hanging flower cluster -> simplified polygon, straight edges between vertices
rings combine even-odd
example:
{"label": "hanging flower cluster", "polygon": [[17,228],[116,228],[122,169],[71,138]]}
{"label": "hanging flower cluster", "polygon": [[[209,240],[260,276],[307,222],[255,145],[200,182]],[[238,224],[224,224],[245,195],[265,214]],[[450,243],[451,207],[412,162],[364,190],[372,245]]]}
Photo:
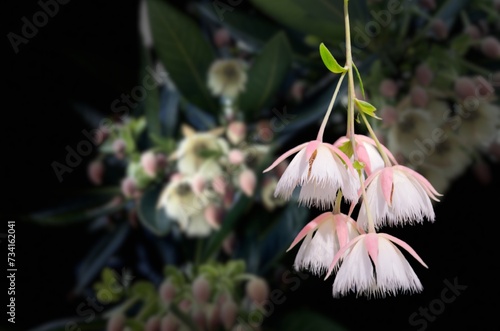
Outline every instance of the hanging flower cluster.
{"label": "hanging flower cluster", "polygon": [[[412,293],[422,291],[422,284],[399,248],[404,249],[425,267],[425,263],[407,243],[386,233],[378,232],[381,227],[420,223],[426,220],[433,222],[435,217],[432,200],[438,201],[439,194],[424,177],[415,171],[398,163],[390,151],[378,140],[366,116],[379,119],[375,114],[376,108],[356,95],[353,73],[358,70],[352,60],[347,2],[344,0],[346,25],[346,64],[342,68],[323,44],[320,45],[320,53],[327,69],[341,75],[316,139],[299,145],[284,153],[263,172],[269,171],[289,157],[296,154],[280,178],[276,188],[275,195],[288,199],[298,190],[298,200],[301,204],[326,210],[303,228],[292,243],[289,250],[302,241],[295,259],[295,269],[307,269],[316,275],[326,274],[326,278],[336,271],[332,296],[337,297],[353,292],[359,295],[380,296],[402,292]],[[348,110],[346,135],[333,143],[323,141],[324,132],[343,79],[348,76]],[[371,137],[357,134],[354,129],[355,111],[366,127]],[[352,206],[347,214],[341,212],[342,199]],[[355,207],[360,205],[356,220],[352,217]],[[362,93],[363,89],[360,77],[357,72]]]}

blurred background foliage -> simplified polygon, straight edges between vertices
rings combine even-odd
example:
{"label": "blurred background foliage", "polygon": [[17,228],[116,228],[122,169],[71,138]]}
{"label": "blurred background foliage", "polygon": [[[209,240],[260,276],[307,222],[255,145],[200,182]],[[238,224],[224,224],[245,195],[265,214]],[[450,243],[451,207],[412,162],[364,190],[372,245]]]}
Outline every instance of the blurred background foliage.
{"label": "blurred background foliage", "polygon": [[[261,170],[279,153],[314,136],[338,79],[324,68],[317,47],[323,41],[341,64],[345,60],[343,1],[308,0],[188,1],[146,0],[135,4],[136,18],[121,24],[136,24],[136,48],[137,60],[133,68],[138,78],[131,89],[122,87],[121,68],[105,71],[116,93],[109,109],[96,109],[86,96],[73,96],[71,107],[92,129],[88,139],[98,147],[92,158],[83,156],[90,181],[50,207],[23,216],[25,221],[40,227],[50,227],[88,238],[85,256],[71,263],[75,280],[71,292],[74,316],[46,323],[35,330],[66,330],[72,320],[83,330],[124,330],[155,330],[153,318],[173,315],[184,328],[201,331],[210,319],[208,311],[201,322],[193,282],[202,276],[208,279],[212,309],[223,292],[216,284],[226,277],[230,295],[237,307],[233,315],[246,322],[254,312],[265,313],[242,284],[252,279],[265,279],[267,291],[277,289],[291,299],[254,325],[264,330],[356,330],[362,322],[342,314],[318,308],[319,302],[332,303],[329,291],[316,292],[317,304],[290,298],[298,286],[313,290],[320,280],[304,280],[292,271],[293,257],[284,253],[297,233],[314,215],[293,201],[285,203],[271,196],[280,172],[264,177]],[[500,153],[498,93],[500,64],[499,23],[500,14],[498,1],[432,0],[408,1],[350,1],[354,58],[363,78],[366,95],[385,122],[376,131],[401,161],[425,174],[440,191],[448,193],[456,179],[466,173],[485,186],[493,183]],[[179,166],[175,155],[189,138],[207,132],[212,136],[200,139],[223,139],[216,156],[195,155],[218,162],[226,180],[226,192],[218,192],[213,174],[203,180],[215,193],[218,209],[214,213],[201,215],[212,227],[208,234],[191,236],[181,222],[168,213],[168,202],[161,204],[163,191],[178,180]],[[208,81],[215,62],[238,59],[244,86],[234,97],[215,92]],[[327,130],[327,140],[332,142],[345,132],[345,104],[339,99]],[[100,73],[100,66],[110,68],[114,62],[94,58],[90,49],[88,55],[69,51],[69,56],[90,71]],[[91,297],[104,307],[91,316],[75,306]],[[171,278],[176,279],[177,294],[166,301],[160,289]],[[224,314],[219,312],[218,323],[209,330],[231,330],[238,322],[224,322]],[[242,158],[230,172],[226,164],[231,151],[237,151]],[[436,128],[451,138],[425,145]],[[51,168],[62,176],[71,176],[62,160]],[[118,294],[109,298],[98,297],[118,281]],[[411,311],[418,309],[418,299],[401,298]],[[240,132],[230,124],[239,123],[244,129],[243,137],[235,138]],[[466,100],[480,102],[479,108],[470,110]],[[393,324],[407,327],[407,314]],[[154,161],[144,161],[147,152],[153,153]],[[463,116],[459,109],[472,112],[475,116]],[[226,271],[237,263],[238,272]],[[423,143],[424,149],[414,144],[416,139]],[[389,308],[399,304],[389,299]],[[123,326],[112,329],[112,322]],[[181,306],[186,299],[191,305]]]}

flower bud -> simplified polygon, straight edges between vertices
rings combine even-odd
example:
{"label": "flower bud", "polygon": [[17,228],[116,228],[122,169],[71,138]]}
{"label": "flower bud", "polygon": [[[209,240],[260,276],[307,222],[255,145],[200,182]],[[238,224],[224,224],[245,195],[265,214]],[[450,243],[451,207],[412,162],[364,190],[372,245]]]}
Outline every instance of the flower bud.
{"label": "flower bud", "polygon": [[190,300],[188,299],[183,299],[179,304],[179,306],[180,310],[186,313],[190,310],[192,305]]}
{"label": "flower bud", "polygon": [[126,148],[126,144],[124,140],[122,139],[116,139],[112,144],[112,149],[116,158],[122,160],[120,159],[124,159],[125,155]]}
{"label": "flower bud", "polygon": [[205,181],[204,177],[198,174],[193,177],[191,184],[193,192],[197,195],[200,195],[203,191],[205,187]]}
{"label": "flower bud", "polygon": [[164,169],[166,168],[168,164],[168,160],[166,155],[162,153],[158,153],[157,155],[156,153],[156,160],[158,169]]}
{"label": "flower bud", "polygon": [[379,90],[379,91],[381,95],[387,98],[393,98],[397,95],[398,91],[398,87],[395,81],[391,79],[385,79],[380,83]]}
{"label": "flower bud", "polygon": [[224,327],[226,330],[230,330],[234,325],[235,324],[238,311],[238,307],[234,301],[232,300],[228,300],[222,305],[220,313],[220,318]]}
{"label": "flower bud", "polygon": [[108,319],[107,324],[106,331],[121,331],[124,329],[125,325],[125,317],[123,314],[117,313],[119,314],[114,314]]}
{"label": "flower bud", "polygon": [[270,121],[266,120],[262,120],[257,123],[256,129],[258,138],[262,141],[266,143],[271,141],[273,139],[274,135],[274,131],[271,126]]}
{"label": "flower bud", "polygon": [[236,121],[230,123],[227,129],[227,135],[228,139],[232,144],[236,145],[243,141],[245,139],[246,135],[246,127],[245,123],[241,122],[236,122]]}
{"label": "flower bud", "polygon": [[432,81],[434,78],[434,74],[431,68],[426,63],[422,63],[416,68],[415,73],[416,79],[418,83],[422,86],[429,86]]}
{"label": "flower bud", "polygon": [[223,251],[228,255],[232,255],[233,251],[234,251],[235,243],[236,239],[234,233],[230,233],[223,241],[222,246]]}
{"label": "flower bud", "polygon": [[492,36],[488,36],[488,37],[483,38],[481,42],[481,51],[482,51],[484,55],[490,58],[496,59],[500,58],[500,43],[498,39]]}
{"label": "flower bud", "polygon": [[129,198],[135,196],[138,191],[137,184],[135,179],[131,177],[125,177],[121,182],[121,190],[125,197]]}
{"label": "flower bud", "polygon": [[419,86],[415,86],[411,89],[410,94],[410,96],[412,104],[418,107],[422,108],[426,107],[429,101],[429,98],[427,93],[424,88],[423,88]]}
{"label": "flower bud", "polygon": [[239,183],[240,187],[244,194],[248,196],[252,196],[254,193],[255,188],[257,179],[255,174],[252,170],[248,169],[245,169],[240,173],[239,178]]}
{"label": "flower bud", "polygon": [[228,155],[229,162],[234,165],[238,165],[244,162],[245,157],[242,151],[237,149],[234,149],[230,151]]}
{"label": "flower bud", "polygon": [[216,229],[219,229],[221,224],[223,214],[221,209],[217,206],[213,204],[209,204],[204,210],[204,216],[206,220],[209,225]]}
{"label": "flower bud", "polygon": [[222,176],[216,176],[212,181],[212,186],[215,192],[221,195],[223,195],[225,194],[228,187],[227,183],[224,177]]}
{"label": "flower bud", "polygon": [[94,160],[88,165],[87,172],[88,177],[92,184],[97,185],[97,186],[102,184],[103,177],[104,173],[104,165],[102,161],[100,160]]}
{"label": "flower bud", "polygon": [[260,304],[264,302],[267,298],[269,293],[269,288],[267,283],[264,279],[259,277],[255,277],[248,281],[246,285],[246,293],[249,298],[256,304]]}
{"label": "flower bud", "polygon": [[145,173],[150,177],[155,177],[158,170],[158,164],[156,156],[154,152],[150,151],[149,151],[142,154],[140,159],[140,163]]}
{"label": "flower bud", "polygon": [[167,315],[161,319],[161,331],[178,331],[180,327],[180,324],[176,316],[172,313],[167,313]]}
{"label": "flower bud", "polygon": [[218,47],[220,48],[226,46],[230,43],[231,39],[231,38],[230,34],[228,30],[224,28],[220,28],[215,31],[213,38],[214,38],[214,44]]}
{"label": "flower bud", "polygon": [[474,82],[471,78],[467,77],[459,77],[455,82],[454,88],[455,92],[460,99],[464,99],[470,96],[474,96],[475,92],[475,86]]}
{"label": "flower bud", "polygon": [[159,294],[160,298],[164,304],[168,305],[173,301],[175,297],[177,292],[176,289],[171,280],[171,279],[166,278],[168,279],[164,280],[160,286],[159,290]]}
{"label": "flower bud", "polygon": [[144,331],[160,331],[161,324],[161,320],[159,316],[152,316],[147,320]]}
{"label": "flower bud", "polygon": [[469,25],[464,29],[464,33],[469,36],[472,40],[477,40],[481,38],[482,34],[480,29],[475,25],[471,25],[473,24]]}
{"label": "flower bud", "polygon": [[437,19],[433,19],[431,24],[431,28],[434,33],[434,34],[438,40],[443,40],[447,38],[449,33],[448,28],[446,24],[442,19],[436,18]]}
{"label": "flower bud", "polygon": [[492,85],[485,78],[480,76],[476,76],[475,78],[474,76],[475,90],[477,96],[484,97],[493,97],[495,92],[495,91]]}
{"label": "flower bud", "polygon": [[194,297],[197,301],[201,303],[205,303],[209,300],[211,292],[210,284],[207,279],[203,276],[198,276],[194,281],[192,285],[192,292]]}
{"label": "flower bud", "polygon": [[305,90],[305,85],[304,81],[300,80],[296,80],[292,85],[290,89],[290,94],[293,99],[297,102],[299,102],[303,100],[303,98]]}

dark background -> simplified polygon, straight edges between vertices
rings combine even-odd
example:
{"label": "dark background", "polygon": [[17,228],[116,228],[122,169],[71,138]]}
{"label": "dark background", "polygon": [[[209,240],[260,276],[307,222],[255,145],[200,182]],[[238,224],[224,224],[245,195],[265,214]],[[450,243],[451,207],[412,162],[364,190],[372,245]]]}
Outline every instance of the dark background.
{"label": "dark background", "polygon": [[[67,190],[89,186],[86,175],[86,164],[93,156],[84,157],[81,164],[59,182],[51,166],[53,161],[64,162],[67,146],[75,147],[84,137],[81,131],[94,129],[79,116],[72,105],[74,101],[84,102],[105,116],[110,115],[110,103],[137,84],[139,61],[136,1],[87,2],[75,0],[60,6],[58,13],[25,45],[20,45],[19,53],[15,55],[6,37],[4,43],[7,56],[5,81],[7,86],[4,97],[2,139],[5,146],[1,172],[8,185],[3,185],[5,196],[1,212],[4,225],[7,220],[17,219],[18,215],[58,205]],[[390,233],[410,243],[429,266],[429,271],[411,261],[424,286],[424,292],[417,295],[375,300],[348,298],[331,300],[331,280],[325,281],[312,276],[302,282],[298,291],[287,293],[287,302],[277,308],[277,312],[296,305],[302,305],[329,315],[351,330],[363,330],[369,327],[390,330],[419,330],[422,324],[411,325],[408,318],[421,307],[427,307],[441,297],[447,279],[468,287],[451,302],[444,305],[444,310],[426,330],[498,330],[499,291],[497,267],[498,261],[498,216],[500,176],[499,165],[493,165],[493,182],[484,185],[477,181],[470,170],[456,181],[436,209],[436,222],[403,229],[391,229]],[[24,223],[18,220],[16,224],[16,262],[18,269],[16,281],[16,329],[25,330],[42,322],[73,315],[82,298],[71,298],[70,291],[74,283],[74,267],[92,244],[92,238],[82,236],[80,232],[63,228],[46,228]],[[21,33],[23,15],[29,18],[41,8],[35,1],[9,3],[7,32]],[[14,331],[2,313],[1,323]],[[288,255],[291,267],[293,256]],[[5,296],[6,286],[0,290]]]}

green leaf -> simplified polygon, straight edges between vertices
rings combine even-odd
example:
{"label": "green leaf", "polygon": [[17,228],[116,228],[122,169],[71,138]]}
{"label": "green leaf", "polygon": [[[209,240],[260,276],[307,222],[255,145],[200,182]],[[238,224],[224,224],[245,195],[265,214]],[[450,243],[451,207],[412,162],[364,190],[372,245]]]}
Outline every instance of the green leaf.
{"label": "green leaf", "polygon": [[337,61],[328,49],[324,44],[325,43],[321,43],[319,48],[321,59],[322,57],[323,62],[325,65],[331,72],[336,73],[342,73],[346,71],[346,69],[339,65]]}
{"label": "green leaf", "polygon": [[161,135],[160,108],[160,95],[158,86],[161,83],[157,81],[157,78],[152,75],[152,68],[154,68],[153,62],[150,55],[145,47],[141,45],[141,61],[142,63],[140,77],[144,77],[143,79],[149,77],[150,81],[154,82],[152,88],[147,87],[145,99],[140,105],[143,113],[147,121],[147,126],[149,135],[153,134],[157,135]]}
{"label": "green leaf", "polygon": [[282,318],[281,317],[281,322],[277,330],[298,331],[321,331],[325,330],[332,331],[348,331],[343,326],[327,317],[319,313],[311,311],[307,309],[303,309],[292,311],[287,314]]}
{"label": "green leaf", "polygon": [[157,293],[154,285],[150,282],[143,280],[139,280],[134,283],[131,287],[131,296],[135,296],[140,298],[145,299],[156,297]]}
{"label": "green leaf", "polygon": [[152,33],[155,45],[155,50],[176,86],[185,98],[200,108],[216,114],[219,108],[217,101],[211,94],[207,86],[207,73],[211,64],[215,59],[211,46],[204,38],[201,32],[201,28],[187,16],[165,1],[159,0],[148,0],[148,8]]}
{"label": "green leaf", "polygon": [[239,101],[239,106],[242,111],[246,113],[247,118],[254,118],[258,116],[259,111],[269,103],[272,97],[276,94],[282,83],[287,73],[292,61],[291,50],[286,36],[282,31],[269,40],[255,60],[248,72],[248,79],[246,89],[241,95]]}
{"label": "green leaf", "polygon": [[356,98],[355,101],[355,103],[358,109],[363,113],[372,117],[379,119],[382,119],[375,115],[376,108],[374,106],[367,102],[363,100],[360,100]]}
{"label": "green leaf", "polygon": [[185,283],[186,282],[184,274],[175,266],[171,265],[168,265],[164,267],[164,273],[165,277],[170,279],[173,285],[177,287],[178,288],[182,288],[182,287]]}
{"label": "green leaf", "polygon": [[142,196],[139,202],[138,207],[138,214],[140,222],[153,233],[158,236],[164,236],[171,230],[172,220],[167,217],[164,208],[157,208],[157,203],[160,195],[163,189],[163,185],[155,185],[154,187],[147,190]]}

